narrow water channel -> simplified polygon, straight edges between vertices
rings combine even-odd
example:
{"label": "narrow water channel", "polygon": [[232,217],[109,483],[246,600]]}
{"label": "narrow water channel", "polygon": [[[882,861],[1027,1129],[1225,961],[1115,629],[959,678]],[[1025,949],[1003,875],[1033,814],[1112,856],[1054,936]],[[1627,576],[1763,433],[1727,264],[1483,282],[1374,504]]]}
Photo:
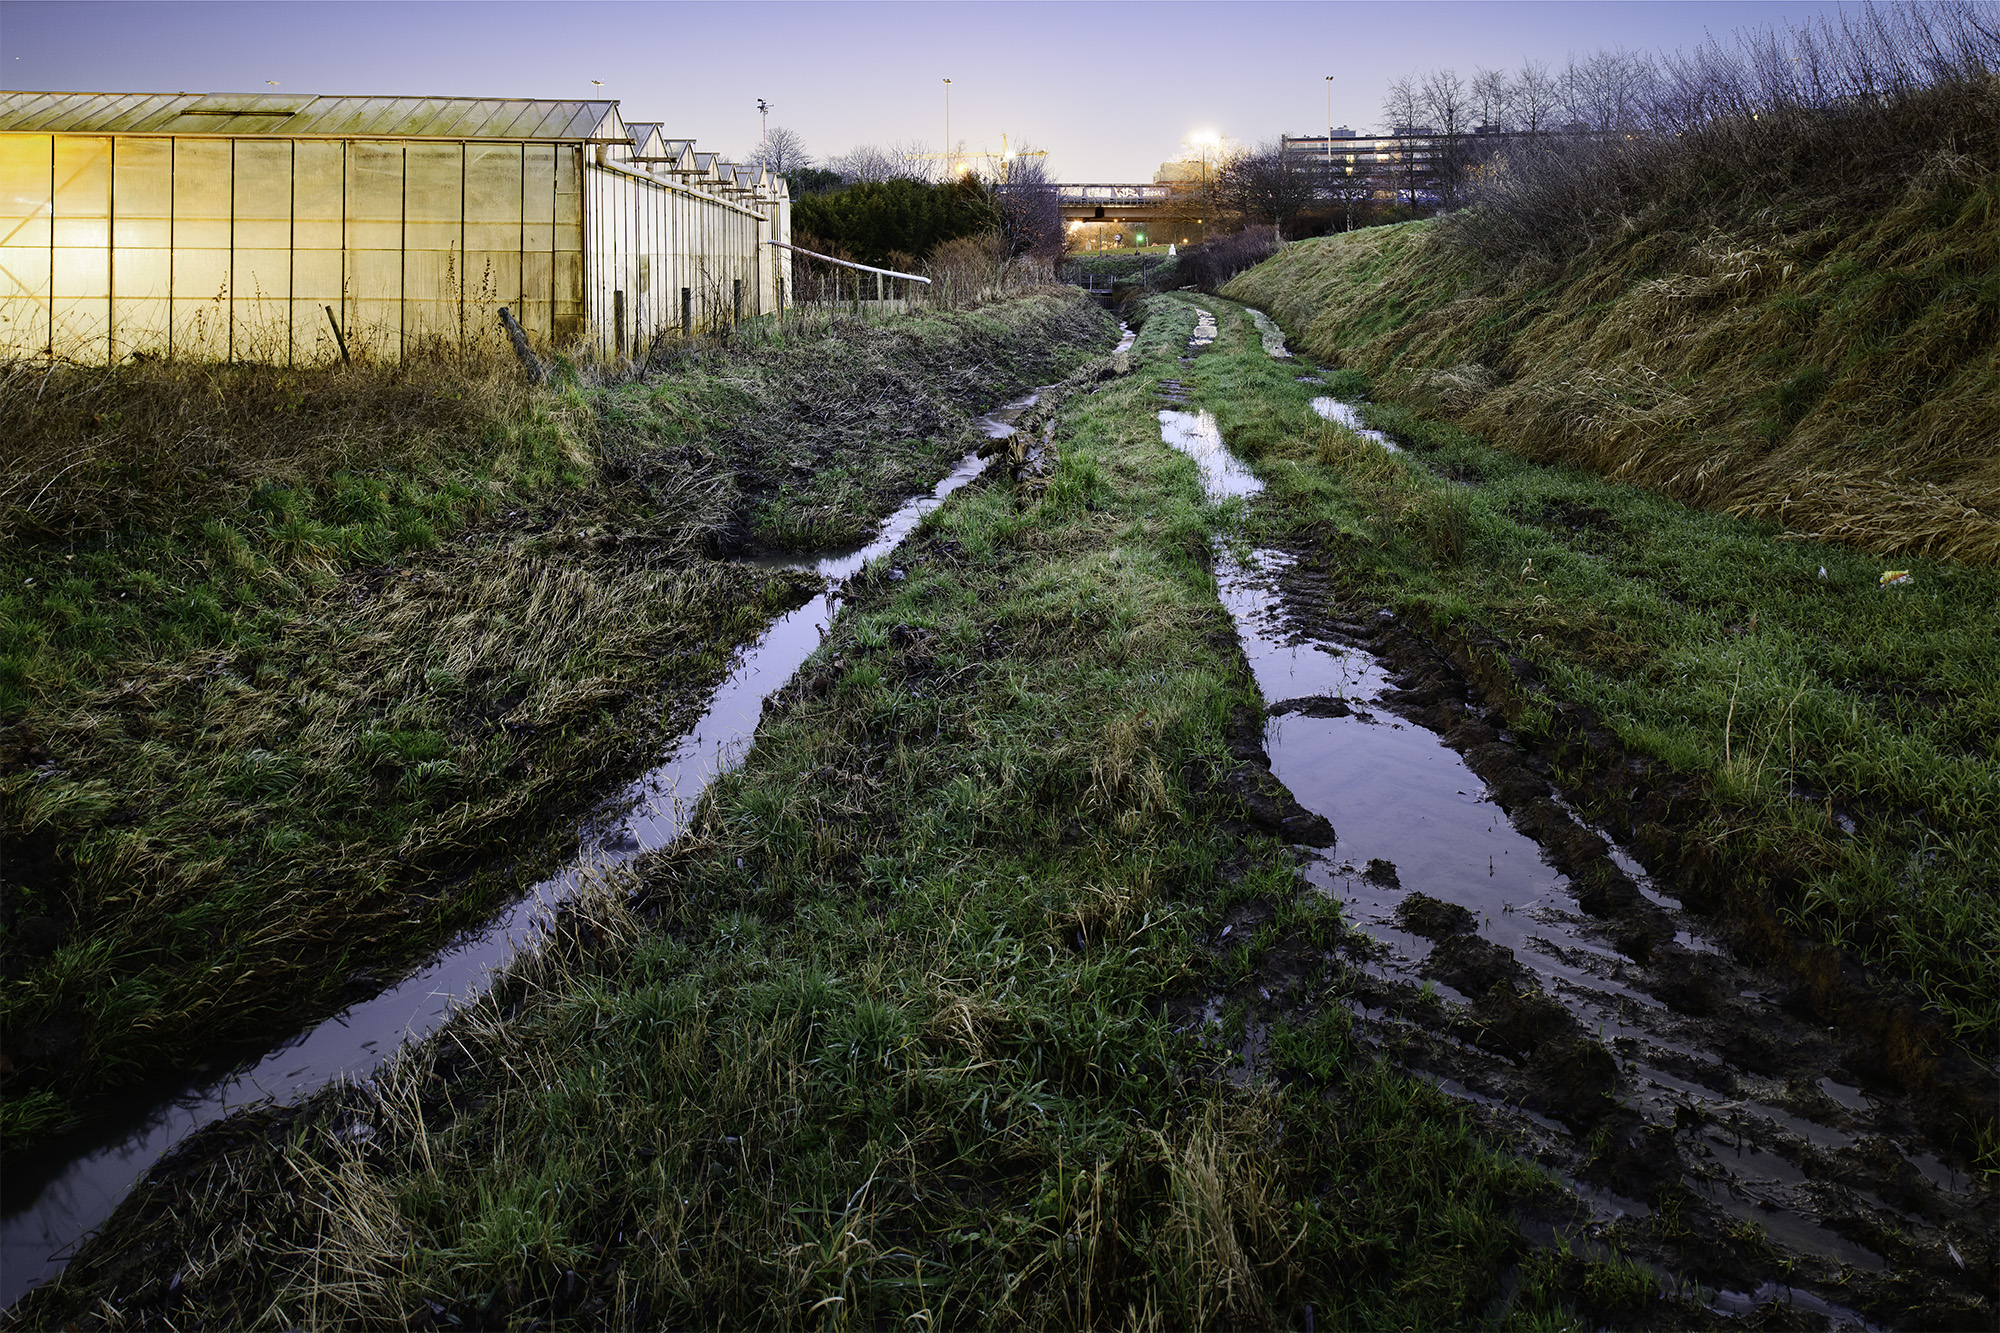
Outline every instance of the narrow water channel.
{"label": "narrow water channel", "polygon": [[[1349,606],[1336,581],[1276,549],[1237,554],[1216,543],[1217,586],[1268,709],[1265,745],[1275,777],[1338,835],[1332,849],[1296,848],[1303,875],[1368,938],[1354,953],[1356,1031],[1453,1095],[1484,1107],[1490,1124],[1578,1191],[1596,1229],[1654,1216],[1646,1198],[1673,1203],[1672,1227],[1715,1238],[1693,1290],[1718,1314],[1742,1315],[1777,1300],[1836,1325],[1990,1326],[1994,1256],[1994,1191],[1941,1158],[1920,1128],[1924,1118],[1865,1051],[1818,1021],[1796,991],[1741,963],[1606,833],[1582,820],[1455,674],[1385,609]],[[1208,412],[1160,410],[1162,441],[1195,460],[1211,500],[1254,499],[1263,484],[1229,452]],[[1323,397],[1312,404],[1321,416],[1365,433],[1354,405]],[[1179,402],[1185,388],[1167,383],[1162,396]]]}
{"label": "narrow water channel", "polygon": [[[111,1124],[41,1173],[10,1171],[0,1221],[0,1309],[60,1271],[80,1241],[104,1222],[140,1176],[167,1151],[205,1125],[250,1104],[301,1099],[336,1078],[363,1078],[404,1042],[425,1038],[484,987],[489,974],[532,945],[547,916],[592,876],[674,840],[701,792],[748,749],[766,699],[784,686],[821,641],[840,604],[838,583],[897,547],[947,496],[979,476],[988,461],[967,453],[932,490],[901,505],[866,544],[839,551],[754,557],[750,563],[767,567],[810,569],[829,582],[827,589],[769,626],[741,655],[697,722],[664,760],[580,822],[577,853],[561,872],[537,884],[490,923],[453,941],[428,964],[373,998],[361,1001],[223,1079],[189,1085],[122,1122]],[[1032,392],[978,418],[977,427],[989,440],[1013,434],[1013,421],[1039,400]]]}

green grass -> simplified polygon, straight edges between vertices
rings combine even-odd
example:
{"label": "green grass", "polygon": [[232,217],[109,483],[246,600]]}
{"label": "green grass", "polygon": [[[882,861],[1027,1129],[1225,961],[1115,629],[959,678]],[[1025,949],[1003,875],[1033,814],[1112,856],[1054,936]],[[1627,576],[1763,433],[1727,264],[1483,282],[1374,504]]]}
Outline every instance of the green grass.
{"label": "green grass", "polygon": [[[1061,455],[1040,491],[994,479],[958,492],[895,557],[855,579],[829,639],[766,717],[746,763],[711,788],[685,841],[622,878],[447,1031],[378,1074],[372,1093],[339,1089],[317,1100],[283,1140],[214,1140],[198,1168],[156,1176],[106,1237],[22,1313],[45,1323],[96,1303],[224,1323],[391,1323],[425,1309],[468,1323],[1143,1326],[1273,1325],[1327,1327],[1462,1326],[1483,1317],[1521,1246],[1512,1203],[1546,1188],[1539,1174],[1492,1154],[1443,1094],[1356,1055],[1345,1034],[1336,908],[1298,883],[1286,848],[1229,822],[1227,717],[1256,699],[1208,569],[1210,522],[1191,463],[1160,444],[1152,393],[1186,309],[1161,308],[1148,326],[1162,349],[1134,375],[1071,397],[1055,441]],[[1224,912],[1265,903],[1272,922],[1240,951],[1212,947]],[[175,1297],[148,1274],[194,1248],[217,1257]],[[1260,967],[1280,949],[1320,960],[1267,1001]],[[1252,1071],[1225,1038],[1273,1028],[1275,1057]],[[1224,1028],[1192,1032],[1183,1014],[1212,996],[1224,1004]]]}
{"label": "green grass", "polygon": [[[254,367],[134,367],[0,375],[0,397],[24,428],[0,491],[24,522],[0,546],[0,855],[5,859],[0,1046],[11,1069],[0,1119],[10,1154],[107,1105],[126,1089],[339,1007],[481,916],[563,852],[566,821],[649,762],[723,673],[735,648],[808,592],[802,582],[712,560],[710,547],[843,541],[867,528],[969,446],[969,417],[1108,343],[1109,321],[1083,302],[1044,297],[862,330],[801,322],[750,345],[703,354],[655,378],[590,385],[571,372],[532,395],[489,366],[294,373]],[[852,470],[820,466],[836,451],[859,457]],[[408,418],[400,438],[370,407]]]}
{"label": "green grass", "polygon": [[[1585,706],[1628,747],[1700,782],[1707,808],[1681,836],[1707,843],[1742,889],[1756,888],[1814,938],[1844,947],[1910,985],[1964,1042],[1977,1049],[2000,1033],[2000,899],[2000,769],[1999,572],[1939,558],[1899,557],[1909,583],[1882,587],[1886,562],[1849,546],[1797,540],[1774,525],[1695,509],[1642,486],[1616,484],[1583,469],[1530,462],[1404,405],[1370,403],[1366,418],[1407,445],[1401,459],[1312,416],[1306,402],[1321,388],[1295,382],[1292,367],[1259,357],[1242,324],[1186,376],[1236,449],[1253,459],[1269,486],[1260,535],[1313,550],[1362,596],[1387,601],[1466,641],[1487,634],[1532,666],[1557,700]],[[1513,719],[1525,735],[1557,724],[1544,708]],[[1351,370],[1340,387],[1351,393],[1367,385]],[[1844,833],[1835,815],[1851,816],[1857,832]]]}
{"label": "green grass", "polygon": [[1558,263],[1535,255],[1502,272],[1480,257],[1483,213],[1301,241],[1227,284],[1222,293],[1269,311],[1301,352],[1369,375],[1387,396],[1537,461],[1571,463],[1718,511],[1781,522],[1794,532],[1891,556],[1920,552],[1990,566],[2000,561],[2000,461],[1990,426],[2000,415],[2000,381],[1992,356],[2000,326],[1999,168],[1988,128],[2000,102],[1983,84],[1965,111],[1969,143],[1912,145],[1890,177],[1829,181],[1812,172],[1784,198],[1708,214],[1671,190]]}

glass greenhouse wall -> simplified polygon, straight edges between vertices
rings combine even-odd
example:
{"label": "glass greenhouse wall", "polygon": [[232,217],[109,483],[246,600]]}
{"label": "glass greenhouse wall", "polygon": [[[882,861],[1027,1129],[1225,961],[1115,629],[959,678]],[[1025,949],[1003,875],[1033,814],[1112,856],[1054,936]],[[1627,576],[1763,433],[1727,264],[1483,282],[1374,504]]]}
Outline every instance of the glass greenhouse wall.
{"label": "glass greenhouse wall", "polygon": [[[769,239],[790,239],[782,181],[743,186],[710,163],[697,174],[689,151],[673,162],[637,163],[614,103],[549,103],[422,99],[304,99],[0,94],[0,354],[111,363],[135,356],[313,365],[349,355],[377,359],[505,345],[497,311],[508,307],[536,345],[614,355],[659,335],[775,308]],[[422,135],[381,134],[402,121]]]}

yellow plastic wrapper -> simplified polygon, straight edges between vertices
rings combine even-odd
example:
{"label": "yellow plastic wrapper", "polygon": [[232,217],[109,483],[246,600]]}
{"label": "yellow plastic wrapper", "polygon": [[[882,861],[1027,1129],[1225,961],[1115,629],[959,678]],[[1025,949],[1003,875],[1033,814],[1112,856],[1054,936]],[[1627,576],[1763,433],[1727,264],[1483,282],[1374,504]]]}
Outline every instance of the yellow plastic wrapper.
{"label": "yellow plastic wrapper", "polygon": [[1888,586],[1902,584],[1910,582],[1911,576],[1909,570],[1888,570],[1883,572],[1880,579],[1880,586]]}

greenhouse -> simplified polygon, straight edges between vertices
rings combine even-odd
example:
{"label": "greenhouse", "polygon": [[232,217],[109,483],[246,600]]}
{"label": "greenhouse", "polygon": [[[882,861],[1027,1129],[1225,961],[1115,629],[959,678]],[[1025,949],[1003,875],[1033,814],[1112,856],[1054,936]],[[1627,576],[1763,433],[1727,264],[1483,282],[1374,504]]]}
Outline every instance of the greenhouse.
{"label": "greenhouse", "polygon": [[186,94],[140,95],[0,92],[0,356],[47,356],[95,364],[142,357],[302,364],[504,345],[499,309],[508,308],[536,346],[605,356],[632,355],[655,340],[773,311],[784,296],[776,241],[789,241],[789,201],[783,179],[663,137],[659,124],[626,125],[615,101]]}

